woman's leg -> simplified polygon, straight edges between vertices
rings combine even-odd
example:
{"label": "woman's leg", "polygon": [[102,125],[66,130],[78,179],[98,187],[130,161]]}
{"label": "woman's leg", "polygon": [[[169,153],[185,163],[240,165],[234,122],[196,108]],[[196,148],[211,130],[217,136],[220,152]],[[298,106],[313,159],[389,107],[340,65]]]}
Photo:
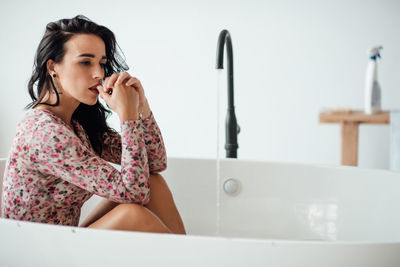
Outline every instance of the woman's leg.
{"label": "woman's leg", "polygon": [[94,208],[84,220],[81,224],[80,227],[87,227],[103,216],[117,206],[119,203],[114,202],[110,200],[103,198],[99,204]]}
{"label": "woman's leg", "polygon": [[166,182],[163,177],[159,174],[152,174],[149,179],[150,183],[150,200],[145,206],[160,218],[171,231],[176,234],[186,234],[185,228],[182,220],[175,204],[173,198],[172,194]]}
{"label": "woman's leg", "polygon": [[108,229],[117,230],[140,231],[145,232],[168,233],[172,233],[170,229],[151,211],[145,207],[139,204],[119,204],[114,208],[99,219],[93,223],[88,226],[88,228]]}
{"label": "woman's leg", "polygon": [[157,232],[181,234],[186,234],[183,222],[174,202],[171,191],[169,190],[168,186],[163,177],[159,174],[150,175],[150,201],[144,206],[137,204],[120,204],[118,205],[99,219],[87,227],[91,228],[95,228],[121,230],[126,230],[152,232]]}

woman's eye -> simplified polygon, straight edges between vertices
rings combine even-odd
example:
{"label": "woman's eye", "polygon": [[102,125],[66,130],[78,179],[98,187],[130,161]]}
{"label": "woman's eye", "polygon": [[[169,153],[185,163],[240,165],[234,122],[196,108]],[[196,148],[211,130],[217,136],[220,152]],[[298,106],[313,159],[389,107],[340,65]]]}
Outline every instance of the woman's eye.
{"label": "woman's eye", "polygon": [[104,63],[100,63],[100,66],[103,68],[107,67],[106,66],[106,64]]}
{"label": "woman's eye", "polygon": [[81,64],[86,65],[90,65],[90,61],[85,61],[81,62]]}

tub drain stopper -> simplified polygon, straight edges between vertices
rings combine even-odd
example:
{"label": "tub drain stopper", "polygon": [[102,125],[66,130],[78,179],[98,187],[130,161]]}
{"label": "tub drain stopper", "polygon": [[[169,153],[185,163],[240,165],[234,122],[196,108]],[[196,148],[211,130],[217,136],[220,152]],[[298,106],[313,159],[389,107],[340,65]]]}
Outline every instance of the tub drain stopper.
{"label": "tub drain stopper", "polygon": [[229,179],[224,182],[223,187],[225,192],[230,195],[233,195],[239,192],[239,186],[240,188],[239,182],[235,179]]}

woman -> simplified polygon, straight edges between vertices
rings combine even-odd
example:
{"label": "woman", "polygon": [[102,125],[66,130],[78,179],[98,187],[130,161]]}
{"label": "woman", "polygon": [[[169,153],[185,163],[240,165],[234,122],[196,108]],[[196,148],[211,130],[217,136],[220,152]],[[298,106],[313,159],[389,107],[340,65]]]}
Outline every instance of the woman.
{"label": "woman", "polygon": [[[29,92],[33,102],[28,105],[29,110],[18,126],[5,171],[4,178],[1,216],[12,219],[64,225],[78,226],[81,207],[94,193],[104,198],[82,223],[81,227],[152,232],[185,234],[185,230],[169,189],[163,177],[157,173],[166,169],[166,154],[161,134],[150,108],[140,81],[125,72],[128,68],[118,52],[114,35],[108,28],[96,24],[83,16],[77,16],[71,19],[64,19],[49,23],[37,50],[34,70],[28,85]],[[106,121],[107,114],[111,112],[99,102],[98,95],[120,117],[121,135],[108,127]],[[106,161],[122,165],[120,173]]]}

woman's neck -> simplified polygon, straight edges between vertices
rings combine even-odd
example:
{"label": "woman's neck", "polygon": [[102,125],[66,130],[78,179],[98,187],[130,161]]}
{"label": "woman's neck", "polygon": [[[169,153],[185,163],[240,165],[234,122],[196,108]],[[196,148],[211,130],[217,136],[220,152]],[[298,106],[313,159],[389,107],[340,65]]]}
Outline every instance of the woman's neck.
{"label": "woman's neck", "polygon": [[[55,106],[51,106],[42,104],[37,105],[34,109],[42,109],[50,111],[54,114],[60,118],[68,125],[72,127],[71,119],[74,112],[79,105],[80,103],[74,99],[65,99],[67,98],[65,94],[60,94],[59,97],[59,105]],[[57,99],[56,94],[51,94],[49,98],[47,94],[40,103],[56,103]]]}

